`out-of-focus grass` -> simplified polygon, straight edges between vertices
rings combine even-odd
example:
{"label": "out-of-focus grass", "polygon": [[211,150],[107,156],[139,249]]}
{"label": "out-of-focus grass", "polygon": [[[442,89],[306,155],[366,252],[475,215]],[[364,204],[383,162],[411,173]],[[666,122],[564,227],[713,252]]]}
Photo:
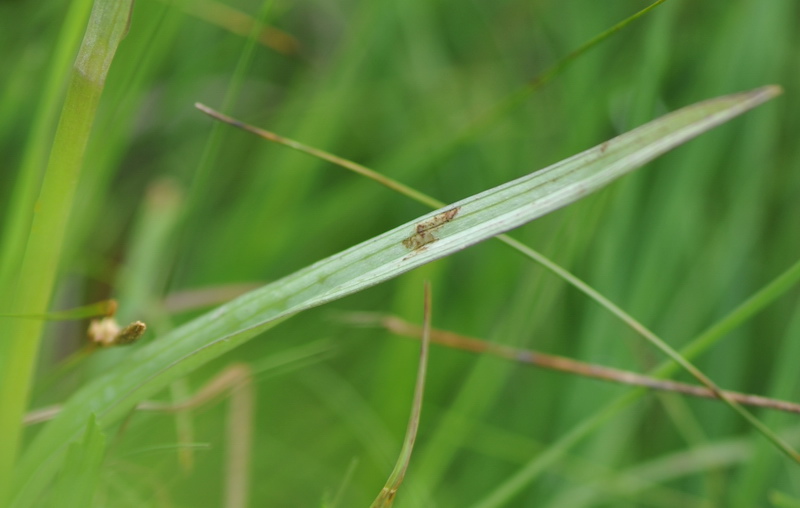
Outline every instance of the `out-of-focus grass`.
{"label": "out-of-focus grass", "polygon": [[[795,140],[800,124],[800,72],[794,63],[800,7],[792,0],[704,3],[670,0],[575,63],[567,72],[474,139],[430,164],[438,149],[509,94],[588,39],[644,6],[641,2],[482,2],[407,0],[403,2],[275,2],[265,18],[300,41],[300,55],[284,54],[257,44],[227,113],[367,165],[444,200],[455,200],[539,168],[684,104],[769,83],[783,85],[784,97],[654,163],[653,167],[583,202],[524,227],[517,235],[587,280],[678,348],[798,259],[800,242],[797,230],[800,151]],[[166,292],[196,287],[275,279],[425,212],[422,206],[321,162],[210,123],[191,104],[222,105],[248,41],[164,2],[137,0],[131,28],[112,65],[87,161],[93,178],[82,181],[56,308],[69,308],[111,296],[136,295],[120,302],[124,315],[151,322],[151,340],[188,315],[166,316],[158,304]],[[410,404],[418,347],[379,332],[348,328],[329,317],[338,310],[379,310],[421,321],[421,281],[432,280],[435,327],[643,372],[661,359],[596,305],[501,246],[488,243],[289,322],[190,376],[189,385],[197,388],[232,361],[261,361],[301,343],[332,337],[339,348],[335,359],[260,379],[251,496],[254,505],[312,506],[338,490],[354,457],[359,462],[342,493],[341,506],[367,506],[381,487],[399,450]],[[769,491],[796,495],[797,469],[744,428],[738,418],[720,403],[654,399],[614,418],[545,472],[509,505],[544,505],[568,498],[573,506],[673,506],[677,498],[689,506],[767,506]],[[466,506],[488,495],[527,462],[625,389],[433,348],[419,436],[396,506]],[[197,452],[195,470],[179,476],[176,451],[136,453],[175,440],[173,417],[136,414],[110,448],[105,495],[110,499],[168,499],[184,505],[215,506],[223,492],[224,404],[195,414],[196,441],[213,443],[210,450]],[[40,105],[67,2],[3,2],[0,7],[5,75],[0,93],[0,145],[8,163],[1,168],[0,213],[5,218],[33,112]],[[698,363],[725,388],[798,400],[796,353],[800,340],[796,290],[725,339]],[[182,222],[155,246],[160,262],[133,263],[143,255],[133,233],[148,187],[170,176],[184,193]],[[35,406],[59,400],[94,373],[125,359],[123,351],[100,352],[56,389],[39,394]],[[41,368],[46,373],[79,338],[81,330],[50,327]],[[657,462],[673,468],[648,488],[631,488],[631,476]],[[695,469],[667,459],[693,450],[709,465]],[[745,438],[746,459],[725,453],[716,443]],[[259,1],[231,0],[230,5],[255,17],[265,9]],[[771,415],[765,419],[778,431],[798,426],[794,417]],[[219,149],[207,151],[215,127]]]}

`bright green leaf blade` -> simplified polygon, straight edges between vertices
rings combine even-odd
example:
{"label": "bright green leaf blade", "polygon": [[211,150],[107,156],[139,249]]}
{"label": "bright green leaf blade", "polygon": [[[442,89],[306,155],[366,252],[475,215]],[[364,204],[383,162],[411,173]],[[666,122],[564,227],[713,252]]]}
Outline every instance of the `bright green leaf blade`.
{"label": "bright green leaf blade", "polygon": [[[10,269],[14,280],[0,281],[0,301],[11,297],[10,313],[20,315],[46,314],[55,287],[62,253],[71,241],[67,234],[69,220],[74,204],[85,155],[109,67],[120,42],[127,30],[133,0],[97,0],[93,5],[87,28],[72,71],[63,106],[37,200],[30,218],[29,235],[25,241],[24,253]],[[0,431],[4,442],[0,449],[0,478],[6,479],[11,476],[21,444],[21,424],[28,400],[44,324],[39,320],[12,320],[0,327]],[[9,495],[10,481],[0,481],[0,505],[5,505]],[[11,239],[10,253],[13,261],[15,240]]]}
{"label": "bright green leaf blade", "polygon": [[44,429],[23,458],[15,484],[21,490],[40,488],[55,472],[57,458],[67,444],[78,437],[86,410],[95,412],[101,425],[108,425],[119,419],[140,401],[166,386],[169,382],[246,341],[298,312],[329,302],[388,280],[412,269],[466,248],[574,202],[686,141],[778,95],[779,87],[771,86],[710,100],[677,111],[547,168],[430,213],[243,296],[175,330],[168,335],[140,349],[123,365],[83,389],[69,400],[60,416]]}

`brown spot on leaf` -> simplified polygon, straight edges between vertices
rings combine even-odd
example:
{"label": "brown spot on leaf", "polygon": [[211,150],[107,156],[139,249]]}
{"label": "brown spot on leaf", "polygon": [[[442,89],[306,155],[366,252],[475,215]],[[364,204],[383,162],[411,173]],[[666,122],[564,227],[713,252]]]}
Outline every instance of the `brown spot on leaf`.
{"label": "brown spot on leaf", "polygon": [[403,246],[411,250],[418,250],[429,244],[439,240],[433,233],[436,229],[440,228],[445,224],[451,221],[460,212],[460,207],[455,207],[419,223],[415,227],[415,233],[402,241]]}

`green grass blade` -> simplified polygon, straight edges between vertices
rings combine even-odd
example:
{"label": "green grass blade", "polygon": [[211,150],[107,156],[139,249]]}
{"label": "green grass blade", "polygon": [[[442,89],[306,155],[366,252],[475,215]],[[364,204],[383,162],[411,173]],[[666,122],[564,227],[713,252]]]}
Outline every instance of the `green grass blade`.
{"label": "green grass blade", "polygon": [[[55,283],[62,250],[67,240],[65,236],[86,149],[100,98],[111,61],[121,40],[126,34],[133,1],[98,1],[94,5],[86,32],[76,60],[34,214],[25,252],[18,273],[19,277],[15,292],[15,305],[10,309],[13,314],[46,314]],[[0,431],[3,441],[0,451],[0,478],[9,478],[18,452],[22,418],[30,391],[30,384],[38,352],[43,323],[38,320],[13,320],[0,334],[0,375],[8,381],[0,383]],[[0,482],[0,506],[5,501],[10,482]]]}
{"label": "green grass blade", "polygon": [[0,266],[0,287],[4,287],[12,281],[20,258],[23,253],[38,188],[41,183],[43,169],[46,163],[47,151],[42,149],[50,144],[53,129],[58,118],[59,108],[63,93],[63,88],[68,79],[75,52],[79,45],[92,4],[90,0],[71,2],[70,8],[61,30],[56,51],[51,62],[51,70],[46,79],[47,87],[34,118],[35,122],[26,144],[25,150],[9,205],[9,212],[3,219],[2,235],[0,235],[0,250],[4,261]]}
{"label": "green grass blade", "polygon": [[781,90],[776,87],[765,88],[706,101],[677,111],[545,169],[468,198],[414,220],[241,297],[175,330],[159,340],[140,348],[116,369],[88,385],[69,400],[60,416],[42,431],[23,458],[16,481],[18,492],[42,488],[55,472],[58,459],[67,444],[78,437],[87,411],[95,412],[102,427],[117,421],[140,401],[166,386],[169,382],[246,341],[294,314],[362,290],[512,229],[579,199],[714,126],[721,124],[777,95]]}

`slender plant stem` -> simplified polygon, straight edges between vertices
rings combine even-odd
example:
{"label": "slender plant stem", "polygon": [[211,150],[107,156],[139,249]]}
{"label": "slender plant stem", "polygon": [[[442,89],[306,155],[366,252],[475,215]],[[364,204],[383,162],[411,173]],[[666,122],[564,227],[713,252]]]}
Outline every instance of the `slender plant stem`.
{"label": "slender plant stem", "polygon": [[[657,390],[673,392],[694,397],[719,400],[719,396],[708,388],[640,374],[632,372],[579,361],[569,358],[497,344],[443,330],[431,329],[431,342],[445,346],[481,354],[494,355],[505,359],[538,367],[611,382]],[[365,313],[352,314],[350,321],[356,324],[377,325],[395,334],[413,338],[420,338],[424,329],[395,316]],[[800,404],[792,402],[736,392],[724,391],[725,395],[740,404],[744,405],[800,414]]]}
{"label": "slender plant stem", "polygon": [[419,364],[411,413],[406,433],[402,447],[394,468],[385,485],[371,506],[371,508],[391,508],[398,490],[405,476],[417,434],[421,412],[429,352],[429,346],[432,338],[431,331],[431,298],[430,283],[426,281],[424,296],[424,310],[423,327],[418,330],[421,341],[421,346]]}
{"label": "slender plant stem", "polygon": [[201,103],[195,103],[195,107],[211,117],[238,128],[256,135],[264,139],[290,148],[302,153],[327,161],[373,180],[382,185],[421,203],[434,208],[442,207],[446,204],[438,200],[353,161],[348,160],[304,144],[292,139],[281,136],[272,132],[247,124],[213,109]]}

